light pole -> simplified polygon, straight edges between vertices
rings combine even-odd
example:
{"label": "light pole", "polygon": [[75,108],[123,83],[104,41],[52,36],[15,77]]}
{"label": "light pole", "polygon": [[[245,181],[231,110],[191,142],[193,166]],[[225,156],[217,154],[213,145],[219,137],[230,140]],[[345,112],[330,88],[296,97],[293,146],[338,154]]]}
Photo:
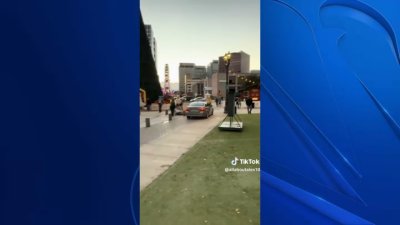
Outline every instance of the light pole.
{"label": "light pole", "polygon": [[229,52],[224,55],[224,59],[226,72],[226,85],[225,102],[224,113],[226,113],[228,112],[227,105],[228,98],[229,86],[229,67],[231,59],[231,55],[230,52]]}

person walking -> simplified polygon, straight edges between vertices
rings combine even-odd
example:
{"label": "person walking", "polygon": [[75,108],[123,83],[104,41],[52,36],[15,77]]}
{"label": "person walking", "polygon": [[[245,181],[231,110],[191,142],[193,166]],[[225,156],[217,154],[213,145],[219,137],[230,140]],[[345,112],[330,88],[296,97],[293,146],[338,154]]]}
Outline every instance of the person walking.
{"label": "person walking", "polygon": [[217,101],[217,106],[220,106],[222,101],[222,95],[220,90],[219,89],[217,97],[218,103]]}
{"label": "person walking", "polygon": [[175,103],[175,99],[172,99],[170,105],[170,110],[173,117],[175,113],[176,104]]}
{"label": "person walking", "polygon": [[161,114],[162,109],[163,99],[161,96],[158,100],[159,111]]}
{"label": "person walking", "polygon": [[241,106],[240,102],[240,98],[238,97],[237,96],[235,100],[236,104],[236,107],[240,109]]}
{"label": "person walking", "polygon": [[183,111],[182,104],[182,99],[181,101],[180,97],[177,97],[175,101],[177,111],[178,110],[179,110]]}
{"label": "person walking", "polygon": [[210,96],[207,96],[206,99],[206,105],[212,106],[210,105],[212,105],[212,101]]}
{"label": "person walking", "polygon": [[252,114],[251,113],[253,106],[253,102],[251,98],[252,97],[247,97],[246,99],[246,103],[248,114]]}
{"label": "person walking", "polygon": [[146,104],[147,110],[148,111],[150,111],[152,102],[151,102],[150,98],[147,98]]}

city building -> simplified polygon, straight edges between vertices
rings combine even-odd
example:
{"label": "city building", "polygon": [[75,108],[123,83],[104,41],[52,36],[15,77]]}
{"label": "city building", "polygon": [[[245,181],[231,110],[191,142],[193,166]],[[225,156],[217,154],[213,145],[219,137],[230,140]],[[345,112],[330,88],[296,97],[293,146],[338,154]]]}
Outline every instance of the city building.
{"label": "city building", "polygon": [[226,78],[226,74],[224,73],[217,73],[219,72],[212,74],[211,81],[211,90],[212,88],[211,94],[214,96],[218,96],[218,92],[219,93],[224,97],[225,97],[226,90],[225,92],[226,84],[225,82]]}
{"label": "city building", "polygon": [[206,71],[206,67],[204,66],[195,66],[194,69],[194,73],[192,77],[193,80],[202,79],[204,79],[205,78],[207,74]]}
{"label": "city building", "polygon": [[256,70],[251,71],[253,72],[247,73],[233,73],[229,75],[229,84],[235,87],[235,91],[238,92],[244,91],[250,88],[259,88],[260,80],[260,72]]}
{"label": "city building", "polygon": [[[230,86],[235,88],[235,92],[240,93],[247,91],[250,89],[255,89],[253,88],[259,89],[260,75],[259,71],[253,71],[250,73],[229,73],[229,78],[228,83]],[[226,89],[226,74],[224,73],[214,73],[211,78],[212,95],[216,96],[219,92],[224,97],[225,97]]]}
{"label": "city building", "polygon": [[[246,53],[242,51],[231,53],[231,59],[229,69],[229,73],[228,84],[233,87],[235,87],[236,92],[240,93],[246,90],[255,86],[259,85],[260,70],[254,70],[250,71],[250,56]],[[224,98],[226,95],[226,67],[225,62],[222,55],[218,61],[218,71],[213,71],[210,81],[211,91],[212,89],[212,95],[216,96],[219,92]]]}
{"label": "city building", "polygon": [[207,74],[208,78],[211,78],[212,74],[217,73],[219,68],[219,66],[218,68],[219,64],[218,60],[214,60],[208,64],[207,69]]}
{"label": "city building", "polygon": [[204,96],[204,84],[206,77],[207,79],[206,67],[204,66],[195,66],[194,69],[194,75],[192,76],[191,83],[191,88],[194,96]]}
{"label": "city building", "polygon": [[179,90],[181,93],[185,93],[192,92],[191,88],[191,84],[192,76],[194,75],[195,71],[195,64],[193,63],[180,63],[179,66]]}
{"label": "city building", "polygon": [[179,68],[179,91],[186,94],[190,96],[199,96],[199,95],[203,96],[204,94],[205,80],[207,77],[207,70],[205,66],[197,66],[193,63],[180,63]]}
{"label": "city building", "polygon": [[193,95],[193,96],[197,97],[198,96],[204,96],[204,79],[196,79],[191,81],[191,88]]}
{"label": "city building", "polygon": [[145,23],[145,28],[148,39],[149,40],[149,44],[151,48],[151,51],[157,68],[157,48],[156,39],[155,39],[153,30],[151,25],[146,25]]}
{"label": "city building", "polygon": [[[196,96],[198,95],[203,96],[206,94],[211,94],[215,96],[219,93],[224,97],[226,90],[226,80],[225,63],[222,55],[218,60],[214,60],[207,65],[207,67],[203,66],[197,66],[193,63],[180,63],[179,68],[179,90],[181,93],[185,93],[190,96]],[[234,85],[237,92],[241,91],[249,86],[251,83],[245,84],[244,82],[247,76],[253,76],[258,73],[259,78],[259,71],[251,71],[254,73],[250,73],[250,57],[246,52],[241,51],[231,53],[231,57],[229,79],[228,81],[230,85]]]}
{"label": "city building", "polygon": [[[231,73],[249,73],[250,69],[250,56],[246,53],[242,51],[238,52],[229,53],[231,54],[231,59],[229,69]],[[221,73],[225,73],[225,64],[224,57],[220,55],[219,60],[219,67],[218,72]]]}

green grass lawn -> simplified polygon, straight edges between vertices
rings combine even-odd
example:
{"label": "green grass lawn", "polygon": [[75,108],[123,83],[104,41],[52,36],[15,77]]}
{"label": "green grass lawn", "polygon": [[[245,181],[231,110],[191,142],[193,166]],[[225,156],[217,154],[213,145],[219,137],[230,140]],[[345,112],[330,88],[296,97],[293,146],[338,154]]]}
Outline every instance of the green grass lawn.
{"label": "green grass lawn", "polygon": [[[245,124],[242,132],[219,131],[217,127],[209,133],[164,173],[145,189],[141,193],[140,225],[198,225],[202,224],[219,225],[232,225],[259,224],[260,207],[259,196],[259,172],[225,172],[225,167],[232,168],[231,162],[235,157],[244,158],[259,159],[259,132],[259,114],[246,115],[239,115]],[[237,165],[236,168],[258,168],[260,165]]]}

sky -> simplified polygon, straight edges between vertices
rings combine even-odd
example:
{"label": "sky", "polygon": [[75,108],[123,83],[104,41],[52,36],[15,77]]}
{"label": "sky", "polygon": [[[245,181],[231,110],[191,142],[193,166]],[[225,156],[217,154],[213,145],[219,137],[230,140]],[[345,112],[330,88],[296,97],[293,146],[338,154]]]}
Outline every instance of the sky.
{"label": "sky", "polygon": [[141,0],[140,5],[144,23],[152,26],[157,45],[157,71],[163,86],[165,64],[169,64],[170,76],[171,82],[178,82],[179,78],[179,63],[194,63],[197,65],[207,66],[212,60],[216,60],[219,56],[223,56],[227,51],[234,52],[243,51],[250,55],[250,69],[260,70],[260,0]]}

